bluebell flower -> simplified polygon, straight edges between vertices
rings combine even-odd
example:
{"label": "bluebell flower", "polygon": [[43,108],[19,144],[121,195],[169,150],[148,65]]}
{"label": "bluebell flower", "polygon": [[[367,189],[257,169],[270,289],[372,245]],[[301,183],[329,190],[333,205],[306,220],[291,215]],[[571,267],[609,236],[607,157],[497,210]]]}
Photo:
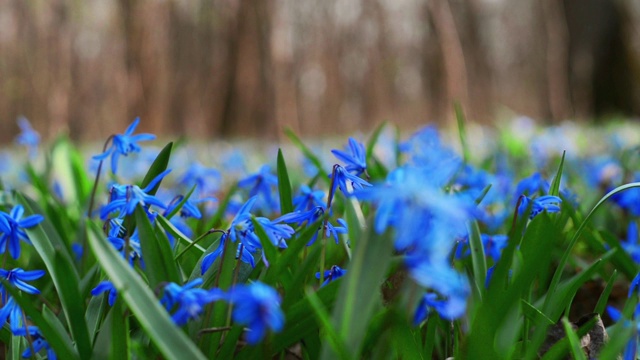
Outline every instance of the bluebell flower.
{"label": "bluebell flower", "polygon": [[[632,216],[640,216],[640,188],[631,188],[624,191],[615,194],[611,196],[611,200],[617,205],[624,210],[629,212]],[[636,182],[640,181],[640,172],[634,174],[633,181]],[[610,187],[607,191],[613,190]]]}
{"label": "bluebell flower", "polygon": [[280,307],[280,298],[277,292],[272,288],[260,282],[256,282],[249,285],[237,285],[231,289],[227,296],[229,300],[233,305],[232,317],[234,322],[246,325],[249,329],[247,336],[247,342],[251,345],[259,343],[264,337],[268,329],[278,332],[284,327],[284,315]]}
{"label": "bluebell flower", "polygon": [[29,153],[29,157],[32,158],[36,156],[37,154],[38,147],[40,143],[40,135],[32,128],[30,123],[26,117],[20,116],[18,119],[18,125],[21,129],[21,133],[16,137],[16,143],[23,146],[27,147]]}
{"label": "bluebell flower", "polygon": [[359,175],[366,171],[367,166],[366,161],[366,154],[365,150],[364,145],[358,142],[353,138],[349,137],[348,144],[349,153],[344,151],[335,149],[330,151],[340,160],[346,164],[345,169],[349,172]]}
{"label": "bluebell flower", "polygon": [[[491,235],[485,234],[481,234],[481,239],[483,244],[485,255],[491,257],[496,263],[500,258],[502,250],[506,247],[508,240],[508,236],[503,234]],[[458,247],[456,250],[456,258],[460,259],[464,256],[468,256],[470,253],[470,249],[468,246],[468,237],[465,237],[463,241],[460,242]]]}
{"label": "bluebell flower", "polygon": [[143,133],[143,134],[132,135],[139,123],[140,120],[138,116],[134,121],[126,130],[124,134],[113,135],[112,144],[105,152],[95,156],[92,159],[102,161],[111,155],[111,167],[113,175],[117,173],[118,159],[120,155],[127,156],[131,153],[136,152],[140,152],[141,148],[137,143],[141,141],[145,141],[154,140],[156,137],[152,134]]}
{"label": "bluebell flower", "polygon": [[45,219],[42,215],[32,215],[23,219],[24,209],[21,205],[15,205],[9,214],[0,211],[0,232],[4,233],[0,237],[0,254],[4,254],[7,248],[12,258],[17,259],[20,255],[20,240],[22,240],[30,244],[32,244],[23,229],[26,228],[31,228],[37,225]]}
{"label": "bluebell flower", "polygon": [[[322,285],[320,286],[324,286],[330,282],[335,280],[345,275],[347,271],[343,269],[336,265],[333,265],[329,270],[325,270],[324,273],[324,279],[325,279]],[[320,279],[320,271],[315,274],[316,279]]]}
{"label": "bluebell flower", "polygon": [[140,242],[138,229],[136,228],[131,236],[126,240],[119,236],[125,236],[124,234],[116,236],[108,236],[107,239],[120,253],[123,257],[123,258],[127,258],[127,251],[128,253],[129,263],[133,266],[135,260],[138,259],[140,260],[140,264],[144,269],[144,259],[142,258],[142,254]]}
{"label": "bluebell flower", "polygon": [[563,201],[558,197],[550,195],[547,195],[533,199],[522,195],[522,199],[518,208],[518,213],[521,217],[528,207],[531,202],[531,211],[529,215],[529,219],[533,219],[537,215],[543,211],[547,211],[549,213],[555,213],[561,211],[560,205]]}
{"label": "bluebell flower", "polygon": [[0,325],[5,324],[8,319],[11,331],[15,333],[24,327],[22,320],[23,316],[22,314],[22,310],[19,306],[15,301],[13,297],[8,297],[8,299],[0,310]]}
{"label": "bluebell flower", "polygon": [[294,197],[293,200],[294,210],[299,211],[305,211],[320,206],[318,207],[326,208],[326,204],[324,201],[325,193],[321,190],[316,190],[314,191],[306,185],[304,184],[300,186],[300,194]]}
{"label": "bluebell flower", "polygon": [[82,244],[78,243],[74,243],[71,245],[71,249],[74,255],[75,262],[76,261],[80,261],[82,258],[84,251]]}
{"label": "bluebell flower", "polygon": [[633,323],[623,319],[623,315],[620,311],[615,308],[611,306],[607,306],[607,312],[608,314],[614,322],[624,321],[625,326],[633,326],[634,330],[633,335],[629,340],[625,348],[623,355],[623,360],[636,360],[637,350],[638,335],[640,331],[640,304],[638,304],[635,309],[633,317]]}
{"label": "bluebell flower", "polygon": [[540,193],[547,194],[550,187],[550,184],[545,180],[539,172],[534,173],[534,174],[527,178],[522,179],[516,186],[515,198],[517,201],[517,197],[521,195],[532,196]]}
{"label": "bluebell flower", "polygon": [[639,240],[638,227],[636,221],[631,221],[628,226],[627,231],[627,239],[620,242],[623,248],[630,256],[636,263],[640,263],[640,247]]}
{"label": "bluebell flower", "polygon": [[171,170],[166,170],[157,176],[143,189],[135,185],[114,185],[111,189],[111,193],[110,202],[101,209],[101,219],[104,220],[108,217],[110,213],[118,211],[118,217],[122,217],[133,214],[137,205],[139,204],[144,207],[152,205],[165,209],[166,207],[164,203],[156,197],[147,193],[156,186]]}
{"label": "bluebell flower", "polygon": [[348,233],[347,224],[343,219],[337,219],[338,224],[342,225],[340,226],[335,226],[328,221],[326,223],[325,231],[325,235],[327,238],[332,237],[334,238],[336,244],[339,244],[339,241],[338,234],[344,234]]}
{"label": "bluebell flower", "polygon": [[464,315],[466,308],[466,301],[461,298],[441,299],[436,293],[426,293],[421,299],[414,314],[414,319],[413,321],[414,325],[418,325],[427,318],[430,313],[430,309],[434,309],[441,317],[447,320],[454,320]]}
{"label": "bluebell flower", "polygon": [[108,302],[109,306],[113,306],[115,302],[117,295],[117,290],[111,281],[101,281],[95,288],[90,291],[93,296],[97,296],[105,292],[108,292]]}
{"label": "bluebell flower", "polygon": [[215,251],[205,255],[201,263],[201,274],[204,274],[211,266],[214,262],[222,253],[226,244],[227,237],[227,233],[224,233],[220,238],[218,246]]}
{"label": "bluebell flower", "polygon": [[[8,283],[22,291],[29,294],[38,294],[41,292],[33,286],[26,283],[26,281],[33,281],[38,279],[42,277],[46,272],[42,270],[25,271],[20,268],[16,268],[11,270],[0,269],[0,277],[8,282]],[[1,283],[0,285],[0,293],[4,299],[6,295],[6,291]]]}
{"label": "bluebell flower", "polygon": [[640,273],[638,273],[634,278],[631,283],[629,289],[628,294],[628,296],[630,299],[636,289],[638,289],[640,292]]}
{"label": "bluebell flower", "polygon": [[219,190],[222,180],[221,172],[213,168],[207,168],[197,161],[191,163],[179,181],[179,184],[189,188],[196,184],[196,192],[207,195],[213,194]]}
{"label": "bluebell flower", "polygon": [[[30,346],[26,348],[21,355],[24,358],[33,358],[32,349],[36,354],[45,349],[47,356],[47,360],[56,360],[57,358],[55,351],[51,348],[49,344],[36,326],[29,326],[28,331],[30,338],[32,342]],[[15,332],[14,331],[14,335],[21,336],[27,336],[27,331],[23,328],[22,328]]]}
{"label": "bluebell flower", "polygon": [[278,207],[278,202],[272,195],[273,189],[278,185],[277,176],[271,173],[269,165],[263,165],[258,172],[238,181],[238,188],[249,189],[249,196],[252,197],[259,195],[264,199],[266,207],[264,210],[272,211]]}
{"label": "bluebell flower", "polygon": [[256,221],[261,224],[267,235],[272,244],[280,248],[287,248],[286,240],[290,239],[295,232],[293,228],[288,225],[281,223],[275,220],[273,221],[263,217],[256,217]]}
{"label": "bluebell flower", "polygon": [[352,190],[361,189],[365,187],[372,186],[369,182],[354,175],[350,173],[343,167],[339,165],[335,165],[334,170],[331,176],[335,176],[335,179],[333,179],[333,191],[335,195],[335,190],[338,186],[346,196],[348,196],[354,191]]}
{"label": "bluebell flower", "polygon": [[175,307],[175,311],[172,315],[172,319],[178,326],[182,326],[192,319],[197,319],[206,305],[213,301],[219,300],[224,298],[224,294],[220,290],[208,291],[197,287],[203,283],[202,278],[198,278],[182,286],[175,283],[170,283],[165,286],[164,290],[164,294],[160,301],[170,313]]}

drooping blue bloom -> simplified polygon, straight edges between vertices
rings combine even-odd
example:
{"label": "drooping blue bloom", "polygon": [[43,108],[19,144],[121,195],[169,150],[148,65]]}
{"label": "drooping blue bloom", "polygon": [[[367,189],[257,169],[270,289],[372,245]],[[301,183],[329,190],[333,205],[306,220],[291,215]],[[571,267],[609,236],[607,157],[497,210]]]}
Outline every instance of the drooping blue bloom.
{"label": "drooping blue bloom", "polygon": [[[496,263],[500,258],[502,250],[507,246],[508,236],[503,234],[491,235],[486,234],[482,233],[481,236],[481,240],[483,244],[485,255],[490,256]],[[463,241],[460,242],[456,250],[456,258],[460,259],[464,256],[468,256],[471,250],[468,246],[468,237],[465,237]]]}
{"label": "drooping blue bloom", "polygon": [[266,218],[262,217],[257,217],[256,220],[263,228],[272,244],[280,248],[287,248],[286,240],[291,238],[291,236],[295,233],[294,229],[287,225],[276,221],[272,221]]}
{"label": "drooping blue bloom", "polygon": [[197,161],[191,163],[184,174],[179,180],[179,184],[189,188],[196,184],[196,192],[202,195],[211,195],[219,190],[222,180],[222,176],[220,172],[213,168],[207,168]]}
{"label": "drooping blue bloom", "polygon": [[356,175],[359,175],[366,171],[367,166],[366,161],[366,154],[365,149],[363,144],[358,142],[354,138],[350,137],[348,141],[348,145],[349,153],[345,151],[334,149],[330,151],[340,160],[346,164],[345,168],[348,172],[352,172]]}
{"label": "drooping blue bloom", "polygon": [[522,179],[516,186],[515,199],[517,200],[518,196],[522,195],[531,196],[541,193],[546,194],[550,188],[550,184],[545,180],[539,172],[537,172],[527,178]]}
{"label": "drooping blue bloom", "polygon": [[636,221],[630,221],[627,231],[627,236],[626,240],[621,241],[621,245],[624,249],[636,263],[640,263],[640,247],[639,240],[638,227]]}
{"label": "drooping blue bloom", "polygon": [[[615,194],[611,196],[611,200],[617,205],[624,210],[628,212],[635,217],[640,216],[640,188],[631,188],[624,191]],[[637,182],[640,181],[640,172],[634,174],[633,182]],[[608,188],[607,191],[613,190],[612,188]]]}
{"label": "drooping blue bloom", "polygon": [[182,326],[192,319],[197,319],[206,305],[213,301],[219,300],[224,298],[223,292],[218,289],[214,289],[214,291],[207,291],[197,287],[203,283],[202,278],[198,278],[182,286],[175,283],[170,283],[165,286],[164,290],[164,294],[160,301],[169,312],[175,310],[172,315],[172,319],[178,326]]}
{"label": "drooping blue bloom", "polygon": [[321,190],[317,190],[313,191],[306,185],[304,184],[300,186],[300,194],[294,197],[293,200],[294,210],[299,211],[303,211],[310,210],[313,208],[318,207],[326,208],[326,204],[324,201],[325,193]]}
{"label": "drooping blue bloom", "polygon": [[334,170],[331,176],[335,176],[335,179],[332,179],[333,183],[333,193],[339,187],[346,196],[348,196],[354,191],[352,190],[361,189],[365,187],[372,186],[370,183],[363,179],[350,173],[343,167],[339,165],[335,165]]}
{"label": "drooping blue bloom", "polygon": [[232,317],[235,322],[246,325],[249,329],[247,336],[247,342],[252,345],[259,343],[264,337],[268,329],[278,332],[284,327],[284,315],[280,308],[280,298],[277,292],[272,288],[260,282],[255,282],[249,285],[237,285],[231,289],[227,296],[229,300],[233,305]]}
{"label": "drooping blue bloom", "polygon": [[26,117],[20,116],[17,121],[19,126],[22,132],[17,136],[15,140],[17,144],[27,147],[29,154],[29,158],[34,158],[37,154],[38,147],[40,143],[40,135],[32,128],[30,123]]}
{"label": "drooping blue bloom", "polygon": [[[56,360],[57,357],[54,351],[36,326],[29,326],[28,331],[31,341],[32,341],[31,346],[27,347],[21,355],[24,358],[33,358],[32,349],[37,355],[42,349],[46,350],[47,358],[49,360]],[[18,331],[14,332],[14,335],[21,336],[26,336],[27,332],[24,328],[20,328]]]}
{"label": "drooping blue bloom", "polygon": [[150,205],[154,205],[163,209],[166,208],[165,204],[155,196],[147,194],[172,170],[166,170],[157,176],[143,189],[135,185],[114,185],[111,189],[111,193],[110,202],[101,209],[101,219],[104,220],[113,212],[119,212],[118,217],[123,218],[124,216],[133,214],[137,205],[139,204],[144,207]]}
{"label": "drooping blue bloom", "polygon": [[339,241],[338,234],[346,234],[348,231],[347,227],[347,223],[342,219],[337,219],[338,224],[342,225],[340,226],[335,226],[329,221],[326,222],[325,233],[326,238],[333,237],[334,239],[336,244],[339,244]]}
{"label": "drooping blue bloom", "polygon": [[[345,275],[347,271],[343,269],[336,265],[333,265],[329,270],[325,270],[324,273],[324,279],[325,279],[322,285],[320,286],[324,286],[330,282],[335,280]],[[320,271],[315,274],[316,279],[320,279]]]}
{"label": "drooping blue bloom", "polygon": [[258,172],[238,181],[238,188],[249,189],[249,197],[260,196],[264,201],[263,211],[273,211],[279,207],[278,202],[272,194],[273,190],[277,185],[277,176],[271,173],[269,165],[263,165]]}
{"label": "drooping blue bloom", "polygon": [[[46,272],[42,270],[25,271],[20,268],[16,268],[11,270],[0,269],[0,277],[8,282],[8,283],[22,291],[29,294],[38,294],[41,292],[33,286],[26,283],[26,281],[33,281],[38,279],[42,277]],[[4,299],[6,295],[6,291],[1,283],[0,285],[0,293]]]}
{"label": "drooping blue bloom", "polygon": [[117,290],[111,281],[101,281],[95,288],[90,291],[93,296],[97,296],[105,292],[109,292],[108,297],[108,302],[109,306],[113,306],[115,302],[117,295]]}
{"label": "drooping blue bloom", "polygon": [[34,227],[44,220],[43,215],[33,215],[26,217],[23,220],[24,208],[20,205],[15,205],[9,214],[0,211],[0,231],[2,234],[0,237],[0,254],[4,254],[7,248],[12,258],[17,259],[20,255],[20,240],[22,240],[29,244],[32,244],[23,229]]}
{"label": "drooping blue bloom", "polygon": [[18,304],[15,302],[14,298],[10,296],[3,306],[0,310],[0,324],[5,324],[8,319],[11,331],[15,333],[20,330],[24,326],[22,322],[22,311]]}
{"label": "drooping blue bloom", "polygon": [[220,238],[218,248],[217,246],[216,250],[206,255],[203,259],[201,263],[201,275],[203,275],[211,266],[214,262],[222,253],[226,244],[227,237],[227,233],[224,233]]}
{"label": "drooping blue bloom", "polygon": [[137,143],[141,141],[148,141],[156,139],[155,135],[146,133],[134,135],[132,135],[139,123],[140,120],[138,116],[131,125],[126,130],[124,134],[118,134],[113,136],[112,140],[112,144],[105,152],[95,156],[92,159],[102,161],[111,155],[111,169],[113,174],[117,174],[118,159],[120,155],[127,156],[131,153],[136,152],[140,152],[141,148]]}
{"label": "drooping blue bloom", "polygon": [[426,293],[422,298],[414,314],[414,319],[413,321],[414,325],[418,325],[427,318],[430,313],[430,309],[434,309],[443,318],[449,320],[454,320],[464,315],[466,308],[466,301],[461,298],[441,299],[436,293]]}
{"label": "drooping blue bloom", "polygon": [[636,360],[637,349],[638,335],[640,332],[640,304],[638,304],[635,309],[633,317],[633,323],[623,318],[623,314],[618,310],[611,306],[607,306],[607,312],[608,314],[614,322],[624,321],[624,326],[633,326],[633,336],[629,340],[625,348],[623,356],[624,360]]}
{"label": "drooping blue bloom", "polygon": [[529,215],[529,219],[533,219],[537,215],[543,211],[547,211],[549,213],[555,213],[561,211],[560,205],[562,201],[559,197],[550,195],[547,195],[533,199],[522,195],[522,199],[518,208],[518,213],[521,217],[524,213],[531,203],[531,211]]}

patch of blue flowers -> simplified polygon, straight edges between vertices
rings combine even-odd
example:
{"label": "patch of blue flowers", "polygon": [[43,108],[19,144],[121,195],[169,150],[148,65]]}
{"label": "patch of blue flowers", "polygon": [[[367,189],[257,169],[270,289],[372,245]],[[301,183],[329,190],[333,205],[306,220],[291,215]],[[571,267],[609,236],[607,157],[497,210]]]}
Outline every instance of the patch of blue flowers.
{"label": "patch of blue flowers", "polygon": [[[634,300],[640,254],[638,243],[637,152],[616,142],[608,156],[560,153],[531,138],[508,138],[483,142],[483,150],[463,159],[438,129],[430,125],[399,141],[390,126],[380,127],[367,142],[351,136],[345,146],[317,151],[290,133],[298,149],[285,148],[269,159],[267,151],[245,152],[234,150],[198,151],[170,143],[158,152],[153,134],[135,133],[141,121],[137,118],[123,133],[109,136],[101,153],[82,154],[64,139],[54,143],[45,162],[39,135],[23,117],[16,143],[27,148],[28,156],[22,171],[28,185],[4,183],[0,205],[0,315],[2,351],[27,358],[87,358],[102,354],[147,358],[245,358],[294,356],[298,358],[365,358],[380,351],[383,357],[414,358],[488,356],[492,358],[531,357],[543,343],[545,327],[566,317],[575,294],[564,291],[580,288],[586,281],[621,271],[632,283],[628,301]],[[637,310],[622,312],[609,305],[608,313],[621,329],[637,323]],[[637,332],[635,328],[631,340],[607,351],[635,358]],[[611,212],[596,216],[593,229],[585,225],[607,198]],[[605,290],[596,312],[603,316],[610,290]],[[483,311],[495,322],[482,332]],[[547,251],[533,251],[532,240],[547,244]],[[540,264],[558,264],[558,268],[535,269],[534,256]],[[557,130],[544,134],[545,143],[564,133]],[[594,257],[602,257],[607,266],[587,264]],[[550,229],[563,241],[547,243]],[[111,173],[101,174],[102,162],[109,161]]]}

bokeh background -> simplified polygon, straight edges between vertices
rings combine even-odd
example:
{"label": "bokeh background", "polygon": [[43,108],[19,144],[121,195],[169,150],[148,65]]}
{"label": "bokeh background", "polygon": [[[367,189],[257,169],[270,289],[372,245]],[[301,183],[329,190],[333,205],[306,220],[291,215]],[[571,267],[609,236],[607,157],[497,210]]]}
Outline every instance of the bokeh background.
{"label": "bokeh background", "polygon": [[589,121],[617,116],[634,117],[640,113],[640,1],[634,0],[154,0],[0,0],[0,140],[7,143],[18,131],[15,118],[24,114],[44,137],[66,131],[75,140],[95,140],[123,130],[137,115],[143,119],[139,130],[168,136],[185,135],[202,139],[228,136],[279,137],[286,126],[306,136],[369,130],[384,119],[408,127],[448,121],[453,114],[452,103],[458,100],[471,120],[482,123],[517,114],[529,116],[545,124],[570,119]]}

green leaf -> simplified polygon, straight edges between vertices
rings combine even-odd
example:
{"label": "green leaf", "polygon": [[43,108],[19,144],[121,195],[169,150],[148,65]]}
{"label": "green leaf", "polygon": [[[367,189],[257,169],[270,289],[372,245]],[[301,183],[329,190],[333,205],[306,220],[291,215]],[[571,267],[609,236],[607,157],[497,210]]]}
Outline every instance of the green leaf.
{"label": "green leaf", "polygon": [[292,193],[292,189],[286,165],[281,149],[279,148],[277,158],[277,165],[278,187],[280,199],[281,214],[285,214],[293,212]]}
{"label": "green leaf", "polygon": [[521,299],[523,307],[522,311],[525,316],[535,323],[541,323],[549,325],[555,324],[555,322],[550,319],[541,311],[533,305],[523,299]]}
{"label": "green leaf", "polygon": [[59,358],[64,359],[80,359],[77,351],[71,345],[67,332],[59,333],[60,327],[57,323],[52,324],[48,321],[39,310],[34,307],[32,298],[26,298],[26,295],[22,295],[19,290],[8,285],[3,288],[13,297],[16,302],[25,313],[38,328],[49,344],[54,350]]}
{"label": "green leaf", "polygon": [[570,346],[570,351],[573,356],[573,359],[578,360],[586,360],[586,356],[581,348],[580,341],[573,329],[567,318],[563,316],[562,321],[566,336],[569,342]]}
{"label": "green leaf", "polygon": [[[550,284],[549,287],[548,293],[552,293],[556,292],[559,283],[567,261],[572,252],[574,247],[583,231],[596,210],[600,208],[610,197],[625,190],[633,188],[640,187],[640,182],[634,182],[617,187],[602,197],[584,219],[575,232],[568,245],[559,262]],[[543,310],[548,308],[548,303],[544,304]],[[547,302],[551,299],[547,297]]]}
{"label": "green leaf", "polygon": [[474,279],[476,283],[476,287],[480,290],[481,294],[485,286],[487,271],[487,267],[483,243],[481,237],[480,231],[478,223],[474,220],[468,224],[469,242],[471,253],[471,257]]}
{"label": "green leaf", "polygon": [[[320,160],[297,136],[291,129],[287,128],[284,131],[287,136],[294,144],[304,155],[312,164],[314,164],[320,174],[324,174],[327,172],[323,168],[322,162]],[[328,177],[322,175],[321,179],[323,179],[328,186],[330,181]]]}
{"label": "green leaf", "polygon": [[463,159],[466,164],[470,161],[471,152],[468,145],[467,138],[465,123],[466,122],[464,113],[462,107],[457,101],[454,106],[455,113],[458,127],[461,144],[463,155]]}
{"label": "green leaf", "polygon": [[[144,188],[155,178],[160,174],[166,170],[168,166],[173,144],[173,142],[170,142],[163,148],[154,161],[150,167],[141,184],[139,188]],[[147,192],[150,195],[155,195],[161,183],[160,181],[154,188]]]}
{"label": "green leaf", "polygon": [[[384,279],[387,269],[390,265],[393,249],[390,230],[382,235],[376,235],[373,224],[369,224],[367,234],[360,239],[350,263],[347,274],[342,280],[338,301],[333,313],[333,323],[347,345],[351,357],[356,358],[366,334],[367,326],[377,305],[381,305],[382,299],[380,285]],[[327,347],[323,347],[322,358],[335,358],[335,354]],[[349,227],[359,225],[349,223]],[[370,264],[373,258],[375,265]]]}
{"label": "green leaf", "polygon": [[366,158],[367,160],[371,158],[373,154],[376,145],[378,141],[383,129],[385,128],[387,124],[385,120],[377,126],[371,136],[368,142],[367,141],[366,152]]}
{"label": "green leaf", "polygon": [[189,199],[194,191],[197,185],[195,184],[194,184],[189,191],[181,200],[172,210],[169,214],[165,215],[167,219],[170,219],[182,209],[184,205]]}
{"label": "green leaf", "polygon": [[[175,256],[176,261],[177,260],[188,251],[194,250],[198,257],[204,254],[205,250],[203,247],[191,240],[178,229],[166,218],[159,214],[156,218],[157,223],[168,232],[175,238],[180,242],[187,246],[183,249],[182,249],[180,253]],[[176,249],[178,248],[176,244]]]}
{"label": "green leaf", "polygon": [[136,317],[140,325],[166,359],[207,359],[179,327],[175,325],[167,312],[161,305],[149,287],[142,281],[138,275],[120,255],[106,239],[102,237],[90,236],[88,240],[92,251],[118,291],[118,296],[122,298]]}
{"label": "green leaf", "polygon": [[306,295],[313,310],[325,333],[328,338],[328,342],[332,349],[338,356],[341,359],[350,359],[351,357],[345,343],[336,330],[331,322],[327,311],[313,290],[307,288]]}
{"label": "green leaf", "polygon": [[560,190],[559,192],[562,174],[566,151],[563,151],[563,155],[562,156],[561,161],[556,174],[550,186],[549,193],[549,195],[555,196],[559,196],[560,194]]}
{"label": "green leaf", "polygon": [[594,312],[602,316],[606,308],[608,301],[610,295],[613,289],[614,284],[618,274],[617,270],[614,270],[613,273],[609,279],[605,288],[600,296],[598,301],[595,307]]}
{"label": "green leaf", "polygon": [[[85,308],[83,300],[80,295],[79,285],[80,279],[72,260],[64,244],[50,224],[46,217],[39,225],[25,230],[34,247],[43,260],[56,288],[65,316],[81,357],[89,357],[91,353],[91,343],[87,326],[84,317]],[[23,196],[19,193],[15,193],[16,201],[24,207],[26,217],[35,213],[33,207],[37,205]]]}
{"label": "green leaf", "polygon": [[160,241],[154,232],[153,227],[144,209],[139,204],[135,210],[135,218],[139,234],[140,244],[145,265],[144,271],[149,281],[149,285],[153,290],[160,284],[165,281],[181,283],[179,273],[168,241]]}

